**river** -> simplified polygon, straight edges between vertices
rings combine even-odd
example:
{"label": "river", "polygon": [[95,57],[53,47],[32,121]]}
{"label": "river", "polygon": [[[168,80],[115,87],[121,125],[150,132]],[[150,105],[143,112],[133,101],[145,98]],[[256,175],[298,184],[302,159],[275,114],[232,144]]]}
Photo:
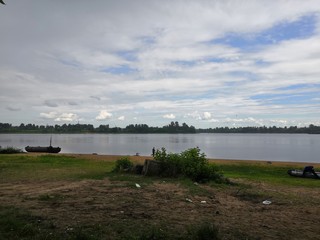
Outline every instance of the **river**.
{"label": "river", "polygon": [[205,153],[208,158],[252,160],[287,161],[296,162],[307,162],[320,163],[320,135],[300,134],[206,134],[201,134],[51,134],[0,134],[0,146],[5,147],[10,146],[23,149],[27,146],[48,146],[50,142],[50,136],[52,136],[52,145],[62,147],[61,153],[91,153],[115,155],[134,155],[137,153],[144,156],[151,155],[153,146],[157,149],[164,147],[170,152],[179,153],[189,148],[198,147]]}

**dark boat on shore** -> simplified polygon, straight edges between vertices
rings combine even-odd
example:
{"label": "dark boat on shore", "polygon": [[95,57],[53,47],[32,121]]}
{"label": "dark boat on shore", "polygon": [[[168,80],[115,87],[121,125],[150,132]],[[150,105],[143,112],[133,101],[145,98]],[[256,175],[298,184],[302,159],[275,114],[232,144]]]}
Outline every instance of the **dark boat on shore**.
{"label": "dark boat on shore", "polygon": [[60,147],[54,147],[50,146],[46,147],[37,146],[37,147],[28,146],[24,148],[28,152],[36,152],[53,153],[58,153],[62,150],[61,149]]}
{"label": "dark boat on shore", "polygon": [[36,146],[36,147],[29,146],[25,147],[25,150],[28,152],[33,152],[50,153],[58,153],[62,150],[61,149],[60,147],[52,147],[51,142],[52,142],[52,138],[50,138],[50,145],[47,147]]}
{"label": "dark boat on shore", "polygon": [[307,172],[304,174],[303,175],[303,170],[290,169],[292,170],[288,170],[288,174],[291,176],[296,177],[309,178],[320,179],[320,172],[315,172],[315,174],[311,173],[312,172]]}

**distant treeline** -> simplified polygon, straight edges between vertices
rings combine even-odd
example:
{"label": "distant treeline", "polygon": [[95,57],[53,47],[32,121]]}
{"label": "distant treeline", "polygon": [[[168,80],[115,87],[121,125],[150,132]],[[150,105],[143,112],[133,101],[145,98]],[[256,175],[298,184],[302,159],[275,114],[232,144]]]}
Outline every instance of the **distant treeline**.
{"label": "distant treeline", "polygon": [[316,126],[311,124],[307,127],[300,127],[294,126],[286,127],[278,127],[274,126],[270,127],[263,126],[259,127],[231,127],[233,128],[225,127],[221,127],[205,129],[197,129],[196,132],[199,133],[301,133],[316,134],[320,134],[320,126]]}
{"label": "distant treeline", "polygon": [[307,127],[299,127],[295,126],[287,127],[275,127],[277,126],[268,127],[264,126],[260,127],[222,127],[203,129],[197,129],[193,126],[188,126],[185,122],[181,125],[177,122],[171,122],[171,123],[162,127],[151,127],[146,124],[130,124],[124,128],[116,127],[110,127],[109,124],[105,125],[100,125],[99,127],[95,127],[91,124],[79,124],[47,125],[23,124],[23,123],[18,126],[12,126],[12,124],[6,123],[0,123],[0,133],[297,133],[320,134],[320,126],[310,125]]}
{"label": "distant treeline", "polygon": [[50,125],[43,125],[27,124],[23,124],[23,123],[18,126],[12,126],[12,124],[6,123],[0,123],[0,133],[196,133],[196,130],[194,126],[188,126],[185,122],[181,125],[177,122],[172,122],[166,126],[160,127],[151,127],[146,124],[130,124],[124,128],[116,127],[110,127],[109,124],[105,125],[101,125],[95,128],[92,124],[76,124]]}

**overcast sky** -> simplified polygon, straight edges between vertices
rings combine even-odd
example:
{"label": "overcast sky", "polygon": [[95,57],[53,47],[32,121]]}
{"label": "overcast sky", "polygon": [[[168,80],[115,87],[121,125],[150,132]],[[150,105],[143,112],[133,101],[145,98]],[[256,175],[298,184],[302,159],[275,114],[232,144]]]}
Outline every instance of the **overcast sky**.
{"label": "overcast sky", "polygon": [[66,1],[38,0],[6,0],[6,5],[0,5],[0,121],[17,125],[21,123],[50,124],[86,123],[95,125],[106,124],[123,127],[129,124],[144,123],[150,126],[164,126],[172,121],[185,122],[198,128],[225,126],[282,126],[320,124],[320,0],[313,0],[259,0],[255,1],[245,0],[196,1],[180,0],[70,0]]}

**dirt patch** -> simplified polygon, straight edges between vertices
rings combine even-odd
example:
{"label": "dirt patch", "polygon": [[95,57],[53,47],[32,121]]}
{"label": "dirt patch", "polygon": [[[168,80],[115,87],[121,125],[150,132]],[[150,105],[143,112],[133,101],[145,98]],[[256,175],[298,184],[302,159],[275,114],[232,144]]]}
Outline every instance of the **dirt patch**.
{"label": "dirt patch", "polygon": [[[177,183],[169,183],[161,181],[155,181],[150,184],[144,184],[142,176],[139,189],[133,182],[101,180],[24,182],[0,184],[0,205],[5,206],[11,205],[29,210],[34,214],[51,221],[56,228],[62,231],[78,226],[97,225],[111,226],[114,230],[116,224],[134,223],[143,228],[146,223],[160,228],[164,223],[167,229],[171,229],[175,231],[184,231],[188,226],[204,223],[214,223],[219,229],[223,239],[318,239],[320,232],[319,228],[320,216],[319,204],[320,200],[320,189],[297,188],[293,187],[289,188],[278,187],[259,183],[251,183],[252,188],[243,188],[236,186],[222,187],[213,187],[206,185],[194,185],[200,189],[194,194],[189,188]],[[265,205],[261,202],[267,198],[271,201],[271,205]]]}

